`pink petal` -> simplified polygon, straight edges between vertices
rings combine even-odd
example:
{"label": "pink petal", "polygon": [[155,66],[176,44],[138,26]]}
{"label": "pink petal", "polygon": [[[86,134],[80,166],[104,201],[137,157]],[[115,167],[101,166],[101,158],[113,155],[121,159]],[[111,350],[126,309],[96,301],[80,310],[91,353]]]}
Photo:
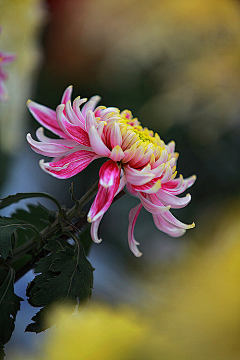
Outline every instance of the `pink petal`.
{"label": "pink petal", "polygon": [[71,86],[68,86],[64,92],[61,100],[61,104],[65,104],[64,105],[70,100],[71,100],[72,90],[73,90],[73,86],[69,85]]}
{"label": "pink petal", "polygon": [[138,191],[143,192],[147,194],[156,193],[161,187],[161,182],[159,178],[156,178],[143,185],[139,186],[132,185],[132,188],[136,191]]}
{"label": "pink petal", "polygon": [[40,160],[39,164],[42,169],[43,170],[48,173],[55,177],[64,179],[69,178],[77,174],[83,170],[94,160],[98,158],[98,156],[92,152],[84,150],[80,150],[61,158],[56,161],[48,163],[44,163],[44,161]]}
{"label": "pink petal", "polygon": [[156,194],[159,200],[165,205],[170,205],[172,209],[173,208],[176,209],[185,207],[190,201],[191,199],[191,195],[189,194],[182,198],[179,198],[169,193],[164,190],[160,189]]}
{"label": "pink petal", "polygon": [[[137,161],[134,165],[135,168],[143,167],[147,165],[149,163],[153,153],[153,149],[152,146],[149,146],[147,150],[143,155],[141,159]],[[131,163],[128,164],[131,165]]]}
{"label": "pink petal", "polygon": [[97,95],[92,97],[91,97],[87,103],[83,106],[82,111],[83,117],[85,118],[87,113],[89,110],[94,111],[95,108],[97,104],[101,99],[101,97]]}
{"label": "pink petal", "polygon": [[127,181],[132,184],[135,185],[142,185],[147,183],[152,180],[155,176],[152,172],[151,174],[151,169],[150,165],[148,165],[141,170],[137,170],[130,167],[131,166],[126,165],[124,168],[126,176]]}
{"label": "pink petal", "polygon": [[113,186],[115,181],[115,177],[118,177],[119,175],[119,184],[120,182],[120,170],[118,166],[114,161],[110,160],[109,160],[103,164],[99,172],[99,184],[104,187],[107,188]]}
{"label": "pink petal", "polygon": [[109,157],[111,153],[111,152],[103,142],[94,126],[92,126],[89,131],[89,136],[91,147],[95,153],[101,156]]}
{"label": "pink petal", "polygon": [[134,229],[136,221],[142,207],[142,204],[140,203],[130,211],[129,216],[128,236],[128,240],[129,246],[131,250],[136,257],[139,257],[143,254],[138,250],[137,245],[139,245],[139,243],[135,240],[134,235]]}
{"label": "pink petal", "polygon": [[115,122],[114,123],[111,129],[110,141],[112,149],[116,146],[118,145],[120,148],[122,144],[122,137],[119,125]]}
{"label": "pink petal", "polygon": [[[40,142],[33,140],[30,134],[27,134],[27,140],[31,147],[35,152],[46,156],[53,157],[65,156],[70,153],[74,151],[73,150],[75,146],[65,146],[62,144],[46,142]],[[81,149],[76,149],[75,151]]]}
{"label": "pink petal", "polygon": [[115,195],[115,196],[121,191],[122,191],[126,184],[126,179],[125,175],[123,175],[120,180],[119,188],[118,189]]}
{"label": "pink petal", "polygon": [[153,214],[153,219],[155,224],[158,229],[164,232],[173,237],[178,237],[183,235],[186,231],[185,229],[181,229],[174,226],[169,223],[159,214]]}
{"label": "pink petal", "polygon": [[156,198],[154,202],[153,199],[153,194],[144,196],[139,192],[138,194],[141,201],[141,202],[145,208],[145,209],[151,213],[159,214],[165,212],[169,210],[170,206],[163,206],[163,204]]}
{"label": "pink petal", "polygon": [[[98,192],[96,196],[88,214],[88,222],[95,221],[107,211],[110,206],[117,191],[119,187],[120,181],[120,170],[118,167],[118,165],[111,160],[109,160],[103,164],[99,172],[100,178],[98,189]],[[102,183],[108,185],[107,187],[100,184]]]}
{"label": "pink petal", "polygon": [[83,125],[84,127],[85,125],[85,118],[84,118],[80,109],[80,105],[81,105],[88,100],[86,98],[80,99],[80,96],[76,98],[73,102],[73,109],[76,115]]}
{"label": "pink petal", "polygon": [[51,109],[32,101],[28,100],[27,105],[30,111],[34,117],[39,123],[52,132],[57,135],[63,138],[68,138],[69,136],[65,134],[59,126],[56,116],[56,112]]}
{"label": "pink petal", "polygon": [[188,229],[196,227],[194,223],[187,225],[189,224],[185,224],[180,221],[173,216],[170,211],[168,211],[161,214],[164,219],[169,223],[174,226],[181,229]]}
{"label": "pink petal", "polygon": [[77,116],[73,109],[72,108],[70,100],[66,102],[65,108],[65,112],[66,118],[67,118],[69,122],[73,124],[81,127],[85,132],[85,127],[83,123],[81,121]]}
{"label": "pink petal", "polygon": [[97,126],[97,122],[94,114],[90,109],[86,115],[85,127],[87,132],[89,132],[89,131],[92,126],[96,127]]}
{"label": "pink petal", "polygon": [[196,176],[194,175],[184,180],[181,174],[180,177],[177,179],[171,180],[164,184],[162,184],[162,189],[163,189],[176,195],[180,194],[185,191],[185,190],[191,186],[192,186],[196,179]]}
{"label": "pink petal", "polygon": [[[74,147],[75,146],[79,145],[75,140],[69,139],[61,139],[57,138],[57,139],[48,138],[48,137],[44,135],[44,129],[45,128],[41,127],[37,129],[36,133],[36,137],[37,137],[39,141],[54,144],[60,144],[64,146]],[[85,150],[90,150],[90,148],[85,148]]]}
{"label": "pink petal", "polygon": [[114,161],[117,162],[122,160],[124,156],[124,152],[123,151],[119,145],[118,145],[113,148],[109,157]]}
{"label": "pink petal", "polygon": [[63,112],[64,108],[64,105],[59,105],[56,110],[57,120],[59,125],[64,132],[71,138],[78,142],[79,144],[90,147],[90,144],[89,137],[86,131],[82,129],[82,127],[70,123],[65,116]]}
{"label": "pink petal", "polygon": [[91,231],[91,236],[92,240],[96,243],[100,243],[102,241],[101,237],[100,240],[98,236],[98,231],[99,225],[102,219],[103,215],[101,216],[96,220],[91,223],[91,228],[90,233]]}
{"label": "pink petal", "polygon": [[126,186],[127,190],[129,193],[131,195],[135,197],[139,198],[139,193],[133,189],[133,186],[129,183],[127,181]]}

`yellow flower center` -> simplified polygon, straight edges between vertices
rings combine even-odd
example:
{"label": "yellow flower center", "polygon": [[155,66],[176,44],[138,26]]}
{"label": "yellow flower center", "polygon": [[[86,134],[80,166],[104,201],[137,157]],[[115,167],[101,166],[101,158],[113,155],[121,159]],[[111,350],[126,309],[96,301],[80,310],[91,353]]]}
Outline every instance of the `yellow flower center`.
{"label": "yellow flower center", "polygon": [[123,150],[129,149],[134,143],[142,146],[146,149],[151,147],[160,154],[165,147],[164,143],[156,132],[154,135],[153,131],[145,127],[143,128],[137,118],[132,118],[131,112],[127,110],[120,113],[121,118],[118,122],[120,127],[123,138]]}

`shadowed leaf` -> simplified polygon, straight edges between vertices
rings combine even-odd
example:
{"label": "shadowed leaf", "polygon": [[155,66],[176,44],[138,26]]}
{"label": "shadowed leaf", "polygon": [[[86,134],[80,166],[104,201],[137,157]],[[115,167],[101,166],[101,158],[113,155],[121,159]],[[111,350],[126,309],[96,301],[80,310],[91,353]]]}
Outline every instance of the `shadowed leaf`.
{"label": "shadowed leaf", "polygon": [[93,268],[85,256],[83,248],[79,241],[74,247],[65,241],[59,240],[51,240],[44,248],[51,252],[48,256],[40,260],[36,266],[35,272],[39,273],[29,285],[27,289],[28,302],[33,306],[40,307],[44,307],[31,319],[35,322],[27,326],[26,331],[37,332],[43,331],[54,324],[52,323],[45,324],[46,311],[55,303],[61,305],[65,303],[72,304],[73,312],[78,303],[84,303],[91,297],[93,282]]}
{"label": "shadowed leaf", "polygon": [[24,300],[22,299],[14,293],[14,275],[15,273],[13,269],[4,265],[3,261],[4,260],[0,259],[0,270],[1,274],[0,293],[0,359],[4,357],[3,345],[7,343],[10,339],[15,326],[15,321],[16,315],[20,307],[20,301]]}
{"label": "shadowed leaf", "polygon": [[0,218],[0,252],[1,256],[5,259],[7,258],[12,249],[11,238],[12,233],[17,230],[21,228],[24,229],[28,228],[35,232],[36,235],[39,236],[39,232],[38,232],[37,228],[25,221],[12,218],[2,217],[4,218]]}

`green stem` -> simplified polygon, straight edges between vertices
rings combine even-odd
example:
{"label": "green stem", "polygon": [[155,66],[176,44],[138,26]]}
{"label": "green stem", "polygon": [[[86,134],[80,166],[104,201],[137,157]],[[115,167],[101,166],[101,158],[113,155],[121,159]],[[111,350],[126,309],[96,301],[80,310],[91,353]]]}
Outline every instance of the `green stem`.
{"label": "green stem", "polygon": [[[97,192],[98,186],[98,181],[91,186],[91,187],[81,198],[81,199],[76,202],[72,208],[67,211],[66,215],[69,222],[76,218],[83,208]],[[12,258],[8,260],[9,264],[14,262],[30,251],[37,252],[43,247],[36,240],[36,236],[22,245],[13,250],[12,254]],[[73,231],[72,227],[68,223],[64,226],[62,225],[64,221],[60,219],[62,218],[57,218],[52,224],[44,229],[40,233],[40,237],[44,245],[58,230],[60,225],[63,232],[69,232]]]}

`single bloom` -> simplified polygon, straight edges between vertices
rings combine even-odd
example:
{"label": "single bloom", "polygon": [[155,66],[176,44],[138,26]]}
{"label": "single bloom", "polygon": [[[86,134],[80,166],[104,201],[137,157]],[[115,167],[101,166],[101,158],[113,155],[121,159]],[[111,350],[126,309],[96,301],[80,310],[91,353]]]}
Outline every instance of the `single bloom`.
{"label": "single bloom", "polygon": [[179,154],[175,152],[175,145],[173,141],[166,145],[160,138],[158,134],[141,126],[137,118],[133,118],[132,113],[128,110],[121,111],[114,107],[96,106],[101,97],[94,96],[88,100],[77,97],[71,105],[72,86],[69,86],[64,92],[61,103],[55,111],[29,100],[27,104],[31,113],[40,124],[60,137],[59,139],[52,139],[45,136],[42,126],[37,130],[36,135],[39,141],[35,141],[28,133],[27,140],[34,151],[40,154],[54,158],[50,163],[40,159],[40,167],[46,172],[60,179],[70,178],[83,170],[95,159],[104,157],[108,159],[102,166],[99,173],[99,179],[98,192],[88,213],[88,220],[91,224],[91,234],[93,241],[97,243],[101,242],[98,236],[98,227],[103,216],[110,206],[115,196],[126,186],[128,191],[133,195],[139,198],[140,203],[129,212],[128,238],[129,246],[134,255],[138,257],[142,255],[138,248],[139,243],[134,239],[134,227],[142,206],[152,214],[155,225],[160,230],[174,237],[178,237],[184,234],[187,229],[195,227],[194,223],[187,225],[176,219],[170,212],[170,208],[177,209],[186,206],[191,200],[190,194],[180,198],[176,195],[181,194],[197,180],[195,175],[184,180],[181,175],[176,179],[176,162]]}
{"label": "single bloom", "polygon": [[[5,81],[8,77],[7,73],[5,71],[2,67],[4,65],[10,63],[15,60],[16,56],[7,52],[0,50],[0,101],[6,101],[8,96],[7,91],[5,84]],[[0,33],[1,31],[1,26],[0,28]]]}

